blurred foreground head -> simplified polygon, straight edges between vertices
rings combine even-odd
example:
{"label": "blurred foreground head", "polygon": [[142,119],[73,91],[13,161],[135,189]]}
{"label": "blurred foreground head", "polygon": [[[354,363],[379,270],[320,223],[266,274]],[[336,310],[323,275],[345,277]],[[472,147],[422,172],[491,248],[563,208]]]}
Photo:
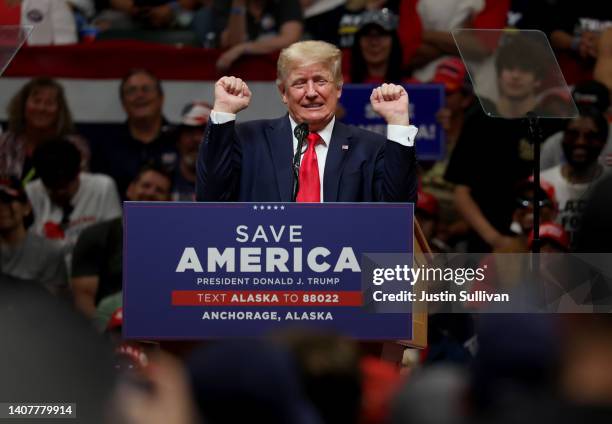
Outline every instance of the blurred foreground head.
{"label": "blurred foreground head", "polygon": [[324,423],[358,423],[362,400],[362,381],[358,349],[354,342],[334,333],[319,330],[290,328],[275,335],[275,340],[288,349],[296,360],[301,380],[305,393],[316,408]]}
{"label": "blurred foreground head", "polygon": [[257,340],[248,341],[225,341],[207,346],[195,352],[188,362],[188,367],[195,399],[203,420],[206,424],[232,424],[255,423],[278,424],[318,424],[322,422],[303,393],[298,374],[297,366],[289,352],[267,341]]}
{"label": "blurred foreground head", "polygon": [[530,419],[530,413],[538,414],[547,412],[548,405],[554,395],[554,389],[559,369],[561,337],[558,326],[558,321],[555,316],[543,314],[484,314],[479,317],[477,328],[479,347],[472,374],[472,406],[476,414],[495,422],[538,422]]}
{"label": "blurred foreground head", "polygon": [[467,389],[468,379],[465,371],[453,365],[447,364],[422,368],[416,371],[408,380],[397,396],[392,409],[390,420],[391,424],[417,423],[426,424],[451,424],[463,422],[462,414],[465,410],[463,403]]}
{"label": "blurred foreground head", "polygon": [[19,281],[9,281],[8,277],[0,276],[0,333],[2,337],[2,348],[0,352],[0,373],[2,380],[0,387],[0,398],[4,402],[35,403],[48,403],[55,402],[76,403],[77,418],[66,420],[75,423],[103,423],[108,400],[114,387],[114,376],[110,348],[85,319],[68,305],[47,293],[44,289]]}

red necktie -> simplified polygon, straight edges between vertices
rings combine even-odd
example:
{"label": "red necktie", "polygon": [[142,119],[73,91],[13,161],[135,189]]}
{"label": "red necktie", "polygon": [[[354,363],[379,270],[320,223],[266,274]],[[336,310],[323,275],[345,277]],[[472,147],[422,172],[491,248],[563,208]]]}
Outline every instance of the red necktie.
{"label": "red necktie", "polygon": [[307,149],[302,159],[299,174],[299,189],[296,200],[298,202],[320,202],[320,181],[318,163],[315,150],[315,146],[323,141],[317,133],[310,133],[307,137],[308,144]]}

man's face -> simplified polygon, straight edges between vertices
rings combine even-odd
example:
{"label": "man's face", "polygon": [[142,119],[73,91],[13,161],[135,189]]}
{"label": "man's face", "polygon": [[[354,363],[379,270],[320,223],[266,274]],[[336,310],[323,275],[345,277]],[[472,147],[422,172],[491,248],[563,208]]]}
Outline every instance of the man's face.
{"label": "man's face", "polygon": [[596,125],[591,118],[579,117],[569,123],[567,128],[564,133],[562,145],[565,156],[569,165],[578,170],[585,169],[596,162],[606,142],[598,133]]}
{"label": "man's face", "polygon": [[342,89],[336,85],[331,71],[325,64],[313,64],[306,66],[298,67],[293,69],[279,87],[283,101],[287,106],[290,114],[297,123],[308,122],[311,131],[318,131],[324,128],[333,118]]}
{"label": "man's face", "polygon": [[387,62],[391,52],[392,42],[392,35],[381,28],[377,26],[371,26],[360,38],[360,46],[366,64],[373,65],[378,65]]}
{"label": "man's face", "polygon": [[541,81],[537,79],[536,74],[531,71],[519,68],[518,66],[513,68],[504,68],[499,75],[499,85],[500,95],[515,101],[520,101],[534,95],[541,85]]}
{"label": "man's face", "polygon": [[31,212],[30,206],[15,199],[10,199],[2,197],[0,200],[0,233],[4,233],[12,231],[21,226],[23,226],[24,218]]}
{"label": "man's face", "polygon": [[149,170],[140,175],[140,177],[129,185],[127,192],[127,198],[132,201],[166,201],[170,199],[171,182],[167,177],[153,170]]}
{"label": "man's face", "polygon": [[195,171],[199,146],[203,138],[205,127],[184,127],[181,128],[177,146],[181,160],[186,166]]}
{"label": "man's face", "polygon": [[48,130],[53,128],[57,125],[59,113],[58,90],[53,87],[42,87],[32,91],[26,100],[25,111],[25,119],[27,127],[41,130]]}
{"label": "man's face", "polygon": [[138,73],[133,75],[125,82],[122,93],[122,103],[128,117],[128,119],[151,119],[161,117],[163,101],[163,97],[158,90],[155,80],[150,76],[144,73]]}

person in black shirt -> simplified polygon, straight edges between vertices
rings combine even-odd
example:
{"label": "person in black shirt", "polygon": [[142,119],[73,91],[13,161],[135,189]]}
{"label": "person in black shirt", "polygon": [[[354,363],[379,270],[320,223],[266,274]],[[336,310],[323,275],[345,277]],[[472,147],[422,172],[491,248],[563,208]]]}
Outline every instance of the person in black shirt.
{"label": "person in black shirt", "polygon": [[[488,252],[493,249],[501,249],[512,244],[512,239],[509,235],[512,216],[515,206],[513,192],[517,183],[531,175],[533,167],[533,149],[527,139],[527,127],[518,120],[505,118],[522,118],[530,111],[538,109],[536,93],[540,87],[544,72],[541,52],[520,36],[506,40],[498,50],[495,64],[499,98],[494,104],[486,99],[481,99],[482,106],[496,119],[485,115],[478,104],[473,114],[466,120],[447,168],[445,179],[455,184],[454,199],[456,208],[472,229],[468,239],[468,251],[478,253]],[[543,127],[544,138],[555,130],[547,125]]]}
{"label": "person in black shirt", "polygon": [[113,177],[117,185],[119,192],[123,197],[130,183],[144,165],[154,163],[162,166],[169,171],[173,171],[177,163],[178,157],[173,128],[162,115],[162,108],[164,97],[160,81],[155,75],[145,69],[136,69],[129,72],[123,79],[120,86],[120,96],[127,118],[125,124],[114,131],[110,131],[101,138],[92,143],[92,155],[91,168],[93,172],[108,174]]}
{"label": "person in black shirt", "polygon": [[[76,308],[89,318],[93,318],[96,311],[96,305],[104,298],[121,290],[122,284],[123,218],[117,218],[98,223],[87,228],[80,234],[73,252],[72,269],[71,275],[74,301]],[[144,166],[127,189],[127,199],[131,201],[169,201],[172,182],[171,175],[161,168],[154,166]]]}

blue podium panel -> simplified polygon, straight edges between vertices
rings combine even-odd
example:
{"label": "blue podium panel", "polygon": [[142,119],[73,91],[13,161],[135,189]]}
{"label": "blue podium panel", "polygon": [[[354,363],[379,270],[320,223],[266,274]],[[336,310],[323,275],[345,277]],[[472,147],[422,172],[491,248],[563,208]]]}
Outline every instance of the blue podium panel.
{"label": "blue podium panel", "polygon": [[[416,148],[418,160],[439,160],[445,157],[445,141],[443,129],[437,120],[436,115],[444,105],[444,86],[437,84],[403,84],[409,94],[410,108],[410,122],[419,128],[416,140]],[[345,111],[341,122],[355,125],[386,136],[386,124],[382,117],[374,112],[370,103],[371,90],[378,85],[364,84],[344,84],[340,103]]]}
{"label": "blue podium panel", "polygon": [[255,337],[289,325],[330,329],[357,339],[412,339],[412,309],[408,304],[399,311],[381,311],[371,307],[371,301],[366,298],[372,290],[371,256],[383,254],[402,254],[402,261],[412,265],[413,241],[413,204],[357,203],[304,204],[290,203],[203,203],[125,202],[124,210],[124,337],[136,339],[197,339],[231,337]]}

